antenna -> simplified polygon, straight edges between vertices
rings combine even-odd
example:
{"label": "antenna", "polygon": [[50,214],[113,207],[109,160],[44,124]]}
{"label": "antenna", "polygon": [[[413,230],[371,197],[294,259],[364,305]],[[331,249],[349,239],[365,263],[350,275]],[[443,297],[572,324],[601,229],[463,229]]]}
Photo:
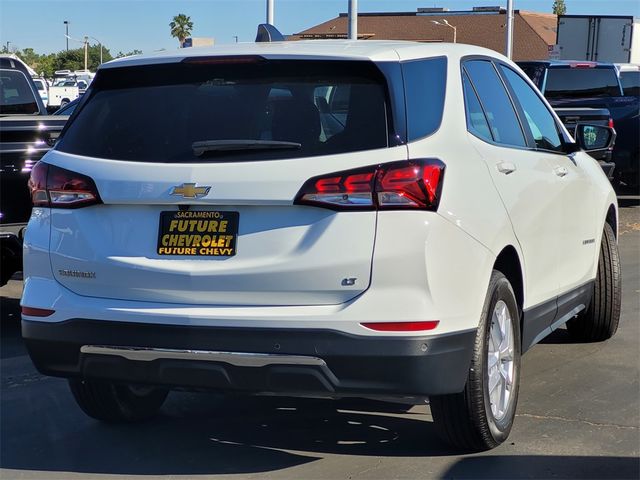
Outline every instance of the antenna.
{"label": "antenna", "polygon": [[270,24],[259,24],[255,41],[256,43],[267,42],[276,42],[285,41],[285,37],[274,26]]}

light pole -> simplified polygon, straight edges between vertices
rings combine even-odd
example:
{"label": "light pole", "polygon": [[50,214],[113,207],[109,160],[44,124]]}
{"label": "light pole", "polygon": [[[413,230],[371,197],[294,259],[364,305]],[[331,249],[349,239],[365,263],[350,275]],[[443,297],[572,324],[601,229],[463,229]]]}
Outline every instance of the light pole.
{"label": "light pole", "polygon": [[506,36],[506,51],[505,55],[510,59],[512,58],[513,48],[513,29],[514,17],[513,0],[507,0],[507,13]]}
{"label": "light pole", "polygon": [[349,0],[348,9],[348,38],[352,40],[357,40],[358,32],[358,22],[357,24],[358,16],[358,11],[357,0]]}
{"label": "light pole", "polygon": [[103,62],[103,46],[101,41],[94,37],[90,36],[88,37],[96,41],[97,41],[100,47],[100,66]]}
{"label": "light pole", "polygon": [[84,38],[84,69],[85,73],[87,71],[88,63],[88,36],[85,35]]}
{"label": "light pole", "polygon": [[64,23],[66,30],[66,35],[65,33],[66,41],[66,51],[70,50],[69,49],[69,41],[68,43],[69,37],[69,21],[65,20]]}
{"label": "light pole", "polygon": [[432,23],[437,24],[435,25],[445,26],[449,27],[453,29],[453,43],[457,43],[457,27],[454,26],[449,23],[446,19],[442,19],[443,23],[433,20],[432,19]]}

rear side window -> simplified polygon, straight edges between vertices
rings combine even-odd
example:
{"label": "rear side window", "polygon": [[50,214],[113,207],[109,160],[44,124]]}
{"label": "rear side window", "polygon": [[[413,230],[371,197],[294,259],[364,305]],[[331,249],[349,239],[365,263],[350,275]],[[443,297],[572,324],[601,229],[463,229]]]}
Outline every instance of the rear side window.
{"label": "rear side window", "polygon": [[411,61],[402,64],[405,88],[408,129],[408,139],[410,141],[433,134],[440,127],[444,105],[446,81],[446,57]]}
{"label": "rear side window", "polygon": [[[69,153],[109,159],[148,162],[195,162],[251,160],[313,156],[382,148],[387,147],[387,96],[384,76],[372,62],[265,60],[259,57],[236,57],[228,59],[214,57],[208,61],[108,69],[100,71],[92,83],[90,97],[77,113],[56,148]],[[203,142],[219,145],[198,156],[193,146]],[[266,149],[264,143],[287,142],[295,144]],[[234,144],[233,148],[218,148],[221,142]]]}
{"label": "rear side window", "polygon": [[513,106],[501,80],[491,62],[482,60],[465,61],[464,66],[477,93],[487,119],[494,141],[500,144],[513,146],[526,147],[526,142]]}
{"label": "rear side window", "polygon": [[466,73],[463,73],[463,84],[465,104],[467,124],[468,131],[481,138],[489,141],[493,141],[489,127],[485,115],[475,92]]}
{"label": "rear side window", "polygon": [[0,115],[15,114],[31,114],[38,113],[38,105],[36,99],[25,74],[17,70],[8,70],[2,69],[0,72]]}
{"label": "rear side window", "polygon": [[629,71],[625,72],[620,72],[620,80],[622,85],[623,91],[625,96],[640,96],[640,71]]}
{"label": "rear side window", "polygon": [[621,93],[616,72],[614,68],[550,68],[547,73],[544,96],[549,99],[562,99],[579,98],[620,96]]}
{"label": "rear side window", "polygon": [[538,95],[534,91],[517,73],[503,65],[499,66],[509,84],[515,93],[516,98],[521,107],[536,145],[539,149],[555,151],[561,151],[563,146],[556,122],[554,118]]}

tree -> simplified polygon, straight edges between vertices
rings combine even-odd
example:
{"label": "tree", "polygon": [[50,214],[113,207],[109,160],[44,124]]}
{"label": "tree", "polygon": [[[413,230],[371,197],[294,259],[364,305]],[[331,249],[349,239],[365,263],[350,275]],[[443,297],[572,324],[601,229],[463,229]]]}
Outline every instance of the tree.
{"label": "tree", "polygon": [[[56,70],[84,70],[84,45],[76,49],[66,50],[45,55],[36,53],[33,48],[26,48],[22,50],[16,50],[15,54],[39,74],[49,78],[53,76]],[[88,44],[87,60],[89,70],[94,71],[99,67],[101,56],[101,48],[99,44]],[[102,59],[103,63],[111,60],[114,58],[107,47],[102,46]],[[127,55],[141,53],[137,49]]]}
{"label": "tree", "polygon": [[33,48],[26,48],[21,51],[16,52],[19,56],[26,64],[31,66],[37,63],[39,59],[40,55],[35,52]]}
{"label": "tree", "polygon": [[553,14],[558,15],[562,15],[566,14],[566,5],[564,0],[554,0],[553,7],[552,6]]}
{"label": "tree", "polygon": [[115,58],[119,58],[131,56],[135,55],[139,55],[143,53],[141,50],[135,49],[134,50],[126,53],[124,53],[121,51],[119,51]]}
{"label": "tree", "polygon": [[172,21],[169,25],[171,29],[171,36],[178,39],[180,46],[182,46],[184,40],[190,36],[193,28],[193,23],[190,18],[190,17],[183,14],[179,14],[174,16]]}

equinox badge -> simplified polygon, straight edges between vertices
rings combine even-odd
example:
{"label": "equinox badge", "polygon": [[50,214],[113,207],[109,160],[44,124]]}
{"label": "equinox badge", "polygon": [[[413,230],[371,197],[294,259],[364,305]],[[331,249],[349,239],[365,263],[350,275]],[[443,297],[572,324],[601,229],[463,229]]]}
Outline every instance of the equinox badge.
{"label": "equinox badge", "polygon": [[206,196],[209,192],[211,188],[210,186],[204,186],[196,187],[196,183],[183,183],[182,185],[173,187],[170,193],[172,195],[181,196],[185,198],[193,198]]}

